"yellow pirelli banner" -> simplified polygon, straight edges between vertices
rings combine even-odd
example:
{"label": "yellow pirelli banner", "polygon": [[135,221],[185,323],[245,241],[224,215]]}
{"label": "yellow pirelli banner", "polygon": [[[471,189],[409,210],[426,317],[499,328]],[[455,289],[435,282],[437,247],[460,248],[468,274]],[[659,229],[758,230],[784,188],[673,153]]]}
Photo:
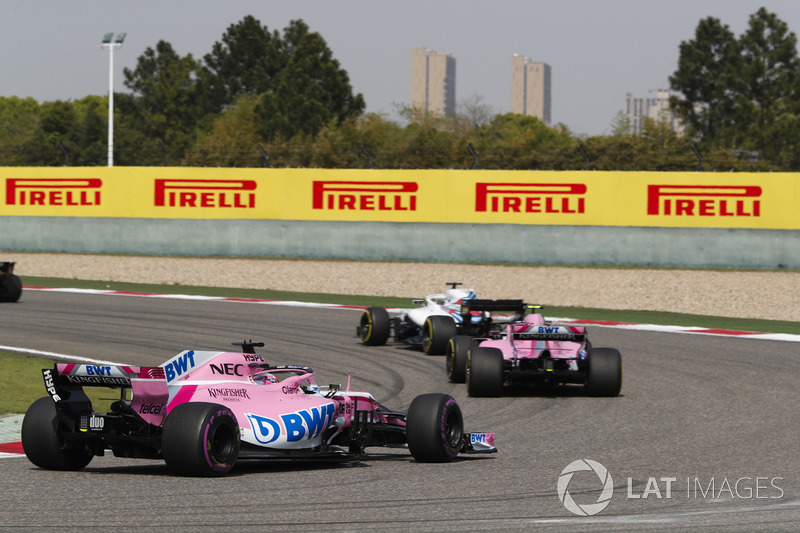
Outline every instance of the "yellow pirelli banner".
{"label": "yellow pirelli banner", "polygon": [[507,224],[800,229],[800,175],[785,173],[698,173],[412,170],[269,169],[114,167],[44,168],[8,167],[0,169],[4,195],[0,216],[164,218],[177,219],[242,219]]}

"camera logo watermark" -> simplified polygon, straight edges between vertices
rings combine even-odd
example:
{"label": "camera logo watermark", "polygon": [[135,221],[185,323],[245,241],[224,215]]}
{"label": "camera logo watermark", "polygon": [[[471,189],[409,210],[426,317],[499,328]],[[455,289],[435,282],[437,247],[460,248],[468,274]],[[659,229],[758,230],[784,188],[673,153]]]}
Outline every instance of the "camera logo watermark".
{"label": "camera logo watermark", "polygon": [[[610,502],[613,495],[613,481],[611,476],[603,465],[590,459],[580,459],[572,462],[563,470],[558,480],[557,489],[559,498],[565,507],[571,512],[580,516],[591,516],[599,513],[605,509]],[[602,484],[602,491],[596,502],[591,504],[577,504],[569,493],[568,486],[575,473],[582,471],[594,471]]]}
{"label": "camera logo watermark", "polygon": [[[671,499],[675,498],[720,500],[725,498],[736,499],[781,499],[786,494],[781,486],[784,477],[746,476],[734,478],[720,477],[687,477],[684,483],[676,477],[648,477],[646,482],[627,477],[627,499],[641,500],[652,499]],[[601,512],[610,504],[614,491],[612,477],[605,466],[591,459],[581,459],[572,462],[562,471],[558,479],[557,492],[561,502],[567,510],[576,515],[583,516],[592,516]],[[593,472],[597,475],[599,496],[594,503],[577,503],[569,491],[569,485],[575,474],[581,472]]]}

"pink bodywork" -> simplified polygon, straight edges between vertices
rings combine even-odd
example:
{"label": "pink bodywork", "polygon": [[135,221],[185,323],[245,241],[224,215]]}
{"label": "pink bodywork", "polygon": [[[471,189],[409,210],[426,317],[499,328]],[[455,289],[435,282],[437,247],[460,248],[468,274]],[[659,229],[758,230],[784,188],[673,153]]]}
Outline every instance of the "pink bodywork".
{"label": "pink bodywork", "polygon": [[[551,325],[547,323],[541,314],[535,313],[525,316],[522,322],[515,322],[507,324],[503,330],[489,338],[481,339],[474,339],[481,347],[494,348],[500,349],[505,359],[516,358],[538,358],[543,352],[548,351],[552,359],[582,359],[586,357],[585,327],[579,326]],[[549,340],[560,335],[572,338],[576,336],[583,336],[584,340],[578,342],[570,340]],[[532,338],[525,339],[526,335]]]}
{"label": "pink bodywork", "polygon": [[[157,367],[112,366],[57,364],[59,374],[71,376],[74,383],[86,383],[94,376],[101,376],[104,382],[118,378],[121,385],[131,386],[131,408],[147,422],[156,426],[162,426],[166,417],[177,405],[188,402],[209,402],[226,406],[235,414],[243,441],[259,446],[282,449],[303,449],[318,447],[326,430],[334,426],[340,431],[350,426],[356,412],[372,411],[375,419],[398,426],[405,426],[405,420],[383,409],[369,393],[331,388],[320,389],[314,381],[312,371],[305,367],[278,367],[265,370],[262,356],[246,353],[212,352],[186,350]],[[262,379],[265,372],[275,379]]]}

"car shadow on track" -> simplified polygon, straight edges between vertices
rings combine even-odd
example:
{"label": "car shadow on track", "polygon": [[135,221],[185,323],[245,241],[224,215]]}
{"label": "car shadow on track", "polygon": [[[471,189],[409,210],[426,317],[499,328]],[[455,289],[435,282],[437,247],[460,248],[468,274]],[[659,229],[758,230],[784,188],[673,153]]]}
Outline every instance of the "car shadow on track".
{"label": "car shadow on track", "polygon": [[[582,385],[538,385],[511,385],[504,388],[502,397],[526,398],[524,397],[557,399],[564,398],[598,398],[587,393],[585,389]],[[624,394],[619,394],[616,398],[623,398]]]}

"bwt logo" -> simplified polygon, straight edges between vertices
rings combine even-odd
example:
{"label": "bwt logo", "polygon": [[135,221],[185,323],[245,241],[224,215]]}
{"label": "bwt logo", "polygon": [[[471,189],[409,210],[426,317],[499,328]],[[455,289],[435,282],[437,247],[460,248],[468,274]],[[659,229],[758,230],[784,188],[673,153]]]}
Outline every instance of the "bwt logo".
{"label": "bwt logo", "polygon": [[262,444],[277,443],[275,444],[295,443],[303,439],[309,440],[318,436],[333,423],[335,412],[335,404],[331,403],[316,407],[312,407],[293,413],[281,415],[276,419],[254,414],[245,413],[253,430],[255,439]]}
{"label": "bwt logo", "polygon": [[172,179],[155,179],[155,195],[154,206],[159,207],[167,206],[172,207],[239,208],[255,208],[255,191],[258,185],[252,180],[194,180]]}
{"label": "bwt logo", "polygon": [[102,180],[97,178],[58,179],[16,178],[6,179],[6,205],[72,206],[99,206],[101,202],[101,192]]}
{"label": "bwt logo", "polygon": [[585,196],[587,189],[586,184],[524,183],[484,183],[478,182],[476,186],[476,197],[475,212],[549,213],[578,214],[585,214]]}
{"label": "bwt logo", "polygon": [[760,199],[763,190],[758,186],[717,186],[695,185],[648,185],[648,196],[647,215],[683,216],[709,216],[760,217]]}
{"label": "bwt logo", "polygon": [[419,185],[415,182],[372,182],[338,181],[313,181],[312,209],[377,211],[416,211],[417,191]]}

